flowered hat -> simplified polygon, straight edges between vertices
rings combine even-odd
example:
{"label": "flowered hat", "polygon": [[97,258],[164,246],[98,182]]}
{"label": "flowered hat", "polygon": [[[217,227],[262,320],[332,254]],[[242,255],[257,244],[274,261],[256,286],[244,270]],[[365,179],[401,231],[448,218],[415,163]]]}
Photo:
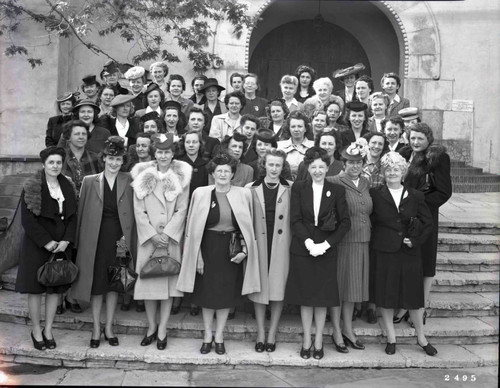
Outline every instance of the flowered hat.
{"label": "flowered hat", "polygon": [[359,138],[341,151],[341,156],[346,160],[356,161],[361,160],[365,157],[368,152],[368,144],[365,138]]}

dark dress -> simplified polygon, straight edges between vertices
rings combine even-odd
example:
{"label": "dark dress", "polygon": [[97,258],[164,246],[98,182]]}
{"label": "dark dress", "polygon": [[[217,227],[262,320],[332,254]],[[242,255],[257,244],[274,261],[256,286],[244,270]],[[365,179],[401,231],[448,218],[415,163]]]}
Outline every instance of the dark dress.
{"label": "dark dress", "polygon": [[[207,219],[204,233],[201,244],[201,252],[204,263],[204,271],[203,275],[196,273],[195,283],[191,301],[198,306],[211,309],[221,309],[235,307],[243,301],[242,293],[243,279],[243,265],[231,262],[229,255],[229,246],[231,235],[230,231],[237,229],[237,223],[224,193],[216,193],[214,188],[212,195],[211,206]],[[216,228],[222,224],[224,225],[223,231],[210,230]]]}
{"label": "dark dress", "polygon": [[276,184],[274,187],[270,188],[263,182],[263,191],[264,195],[266,224],[267,244],[268,270],[269,270],[271,256],[271,252],[274,233],[275,216],[276,208],[276,203],[278,191],[279,184]]}
{"label": "dark dress", "polygon": [[[292,188],[290,209],[291,215],[292,241],[290,248],[290,266],[286,289],[286,303],[304,306],[331,307],[340,305],[337,277],[337,245],[350,228],[350,218],[345,195],[345,189],[341,186],[325,181],[323,189],[318,217],[318,226],[314,225],[313,191],[311,182],[305,181],[298,181],[293,184]],[[331,246],[324,255],[316,257],[310,255],[304,243],[309,237],[316,243],[321,243],[326,240]]]}
{"label": "dark dress", "polygon": [[[432,218],[422,193],[410,188],[405,189],[398,209],[387,186],[385,185],[370,189],[370,193],[373,202],[372,225],[372,254],[376,255],[375,283],[374,292],[369,298],[379,307],[394,309],[398,308],[409,309],[416,309],[424,307],[423,273],[420,248],[430,234],[432,226]],[[409,236],[408,229],[411,217],[416,217],[420,222],[419,232],[413,237]],[[410,248],[402,242],[405,237],[409,237],[414,246]]]}
{"label": "dark dress", "polygon": [[[43,247],[51,241],[68,241],[74,244],[76,233],[77,209],[76,194],[72,184],[61,174],[57,177],[65,199],[62,214],[59,213],[59,205],[50,195],[46,180],[44,171],[40,171],[26,182],[21,197],[21,222],[25,232],[22,241],[15,290],[21,293],[40,294],[45,292],[50,293],[62,293],[68,289],[69,285],[52,288],[41,285],[37,280],[37,270],[50,258],[50,252]],[[69,256],[71,252],[71,243],[66,252]],[[37,204],[41,207],[36,210]]]}
{"label": "dark dress", "polygon": [[198,156],[194,162],[187,154],[183,155],[183,156],[176,158],[187,163],[193,167],[190,184],[189,196],[190,198],[194,190],[199,187],[208,185],[208,173],[207,168],[208,160],[204,158]]}
{"label": "dark dress", "polygon": [[116,256],[116,243],[123,235],[118,212],[117,195],[117,184],[116,180],[112,190],[105,177],[104,178],[103,211],[96,251],[96,255],[94,264],[93,283],[92,281],[91,295],[102,295],[109,292],[109,285],[107,277],[107,267],[115,264]]}
{"label": "dark dress", "polygon": [[[415,157],[411,163],[405,181],[405,185],[423,192],[425,196],[425,201],[432,215],[433,224],[432,231],[427,240],[422,246],[421,252],[423,265],[424,277],[434,277],[436,270],[437,249],[438,243],[439,213],[439,207],[448,201],[452,194],[452,186],[450,168],[450,157],[446,152],[445,148],[439,145],[430,145],[425,153]],[[406,146],[399,151],[402,156],[408,161],[411,156],[412,150],[410,146]]]}

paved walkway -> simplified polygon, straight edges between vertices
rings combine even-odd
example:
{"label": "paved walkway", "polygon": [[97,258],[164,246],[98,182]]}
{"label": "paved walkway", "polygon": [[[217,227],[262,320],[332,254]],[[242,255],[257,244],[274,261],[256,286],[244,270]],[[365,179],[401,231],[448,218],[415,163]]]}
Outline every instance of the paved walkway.
{"label": "paved walkway", "polygon": [[180,371],[154,371],[134,370],[128,371],[112,369],[67,369],[42,366],[22,365],[0,362],[0,385],[91,385],[114,386],[216,386],[295,387],[337,387],[396,388],[427,387],[431,388],[450,387],[479,387],[484,388],[497,387],[498,379],[498,367],[487,367],[467,369],[381,369],[328,369],[324,370],[297,368],[280,368],[250,367],[230,370]]}

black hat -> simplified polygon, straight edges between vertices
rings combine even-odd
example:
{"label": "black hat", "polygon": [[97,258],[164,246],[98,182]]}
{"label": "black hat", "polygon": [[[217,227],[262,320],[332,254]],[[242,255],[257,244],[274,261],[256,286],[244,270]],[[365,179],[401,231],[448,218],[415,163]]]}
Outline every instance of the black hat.
{"label": "black hat", "polygon": [[159,85],[153,82],[152,81],[147,87],[144,93],[144,95],[146,95],[151,92],[155,90],[157,90],[161,92]]}
{"label": "black hat", "polygon": [[106,62],[103,67],[103,71],[109,74],[112,74],[120,71],[120,70],[117,63],[111,60],[110,60]]}
{"label": "black hat", "polygon": [[366,105],[365,103],[358,101],[351,101],[346,104],[346,108],[350,110],[351,111],[360,112],[365,110],[368,109],[367,103]]}
{"label": "black hat", "polygon": [[94,109],[95,113],[95,115],[98,115],[100,111],[100,107],[92,100],[88,99],[82,99],[84,100],[79,100],[72,110],[73,112],[77,112],[80,107],[83,106],[90,106]]}
{"label": "black hat", "polygon": [[168,133],[164,134],[154,134],[151,138],[156,149],[164,150],[168,150],[173,148],[174,142],[174,135],[171,133]]}
{"label": "black hat", "polygon": [[82,79],[83,85],[81,86],[90,86],[95,84],[100,87],[100,83],[96,80],[96,75],[87,75],[83,78]]}
{"label": "black hat", "polygon": [[220,92],[224,90],[225,90],[225,88],[219,85],[218,80],[214,78],[208,78],[205,82],[204,86],[198,91],[201,93],[205,93],[206,89],[207,89],[210,87],[216,87],[218,90]]}
{"label": "black hat", "polygon": [[157,120],[161,117],[159,115],[156,111],[153,111],[146,113],[140,117],[140,121],[144,123],[150,120]]}
{"label": "black hat", "polygon": [[172,100],[168,100],[170,101],[166,101],[163,106],[163,110],[172,109],[172,108],[177,110],[180,112],[182,107],[180,103],[176,101]]}
{"label": "black hat", "polygon": [[255,135],[256,139],[261,141],[265,143],[272,143],[277,141],[277,137],[275,133],[272,130],[263,128],[264,129],[259,129]]}
{"label": "black hat", "polygon": [[110,136],[105,142],[105,147],[103,150],[103,154],[111,156],[122,156],[126,153],[125,146],[125,141],[122,137],[118,136]]}
{"label": "black hat", "polygon": [[233,165],[237,163],[236,159],[224,152],[219,152],[211,161],[216,165]]}

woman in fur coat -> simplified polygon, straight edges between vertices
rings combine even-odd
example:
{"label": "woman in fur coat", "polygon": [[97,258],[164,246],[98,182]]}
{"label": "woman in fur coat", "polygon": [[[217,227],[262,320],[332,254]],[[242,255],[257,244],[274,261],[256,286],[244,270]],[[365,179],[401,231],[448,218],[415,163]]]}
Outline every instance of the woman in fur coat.
{"label": "woman in fur coat", "polygon": [[[192,172],[192,168],[188,163],[173,159],[173,134],[163,134],[152,136],[155,161],[140,163],[134,166],[131,172],[133,180],[132,186],[134,190],[134,211],[137,225],[138,243],[136,272],[139,274],[152,255],[162,256],[167,255],[181,262],[181,248],[184,232],[184,228],[189,202],[189,189]],[[147,346],[157,339],[157,348],[161,350],[165,349],[167,344],[167,325],[171,310],[173,297],[180,297],[184,294],[176,289],[178,275],[160,277],[143,279],[139,276],[135,286],[134,299],[139,300],[145,300],[145,305],[148,322],[148,330],[140,345]],[[160,320],[157,325],[156,316],[159,301],[160,303]]]}
{"label": "woman in fur coat", "polygon": [[[52,146],[40,152],[43,165],[43,169],[25,182],[21,198],[21,222],[25,232],[22,242],[15,291],[28,294],[28,307],[32,325],[31,337],[35,348],[39,350],[54,349],[56,344],[52,334],[52,327],[57,307],[59,294],[65,292],[70,285],[55,287],[45,287],[37,281],[37,271],[49,258],[52,253],[63,252],[71,253],[71,249],[67,249],[69,244],[75,242],[77,208],[75,187],[72,181],[60,173],[66,156],[64,149]],[[45,308],[45,327],[42,331],[40,325],[42,301],[42,293],[46,293]]]}
{"label": "woman in fur coat", "polygon": [[[402,148],[399,152],[410,164],[405,181],[405,185],[423,192],[425,196],[425,201],[431,212],[433,221],[433,227],[432,232],[426,241],[422,245],[421,251],[423,268],[425,302],[427,306],[434,275],[435,277],[438,236],[438,225],[439,207],[446,203],[452,194],[452,187],[450,169],[450,158],[444,146],[433,144],[434,136],[431,128],[426,123],[416,123],[409,126],[410,145]],[[398,314],[397,321],[404,311]],[[424,312],[424,325],[427,314]]]}

